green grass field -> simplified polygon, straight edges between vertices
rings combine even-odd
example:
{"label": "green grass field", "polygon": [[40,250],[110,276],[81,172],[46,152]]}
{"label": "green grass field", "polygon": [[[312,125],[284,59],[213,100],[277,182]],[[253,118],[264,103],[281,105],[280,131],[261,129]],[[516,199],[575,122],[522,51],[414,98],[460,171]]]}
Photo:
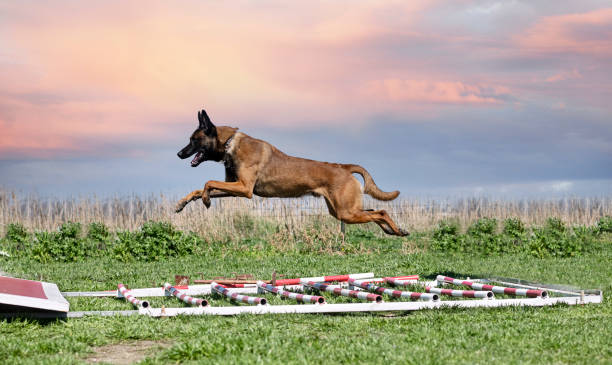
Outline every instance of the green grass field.
{"label": "green grass field", "polygon": [[[4,364],[21,363],[80,363],[95,357],[96,352],[108,345],[123,345],[121,352],[131,345],[142,348],[141,363],[407,363],[431,364],[450,363],[612,363],[612,234],[600,236],[598,247],[577,257],[561,258],[537,258],[527,254],[480,255],[435,253],[420,248],[426,236],[415,234],[408,240],[388,239],[366,236],[352,237],[351,244],[362,248],[349,254],[340,246],[323,252],[292,250],[281,252],[260,243],[249,246],[222,244],[196,256],[175,257],[153,262],[134,261],[127,264],[113,259],[93,258],[70,263],[60,262],[41,263],[26,257],[12,258],[0,257],[0,270],[17,277],[56,282],[62,291],[104,290],[115,288],[119,281],[133,287],[159,286],[179,273],[194,276],[201,271],[208,277],[236,273],[253,273],[256,277],[269,278],[274,270],[292,277],[374,271],[377,275],[416,274],[430,278],[442,273],[457,277],[501,276],[603,289],[605,295],[603,305],[539,308],[457,309],[384,314],[308,315],[276,315],[221,317],[181,317],[157,319],[137,316],[74,319],[44,322],[25,320],[0,321],[0,362]],[[111,298],[70,298],[71,310],[103,310],[132,309],[130,304]],[[150,298],[151,305],[182,306],[179,302],[171,298]],[[228,305],[223,299],[212,299],[212,305]],[[273,304],[280,303],[279,299],[267,295]]]}

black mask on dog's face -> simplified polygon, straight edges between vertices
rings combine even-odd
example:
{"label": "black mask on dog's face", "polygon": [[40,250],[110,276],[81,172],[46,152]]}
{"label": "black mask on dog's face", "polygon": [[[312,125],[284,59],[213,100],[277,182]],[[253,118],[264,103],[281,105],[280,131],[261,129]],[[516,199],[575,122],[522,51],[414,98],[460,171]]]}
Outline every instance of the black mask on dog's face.
{"label": "black mask on dog's face", "polygon": [[194,167],[198,166],[202,162],[211,159],[217,146],[217,130],[213,123],[212,123],[205,110],[201,110],[198,114],[199,127],[192,133],[189,144],[177,153],[178,157],[182,159],[185,159],[195,154],[195,156],[191,162],[191,166]]}

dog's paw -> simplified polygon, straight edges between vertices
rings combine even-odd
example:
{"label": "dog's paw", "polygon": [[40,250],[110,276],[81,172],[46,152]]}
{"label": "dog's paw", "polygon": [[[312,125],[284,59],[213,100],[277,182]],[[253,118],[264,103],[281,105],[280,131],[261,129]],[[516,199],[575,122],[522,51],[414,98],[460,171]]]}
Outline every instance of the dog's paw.
{"label": "dog's paw", "polygon": [[178,213],[182,211],[186,205],[188,203],[184,202],[180,202],[176,205],[175,209],[175,213]]}
{"label": "dog's paw", "polygon": [[210,208],[211,204],[211,201],[209,197],[207,196],[202,196],[202,201],[205,206],[207,209]]}
{"label": "dog's paw", "polygon": [[409,232],[405,230],[400,228],[399,230],[401,235],[401,236],[406,237],[404,236],[409,236],[410,234]]}

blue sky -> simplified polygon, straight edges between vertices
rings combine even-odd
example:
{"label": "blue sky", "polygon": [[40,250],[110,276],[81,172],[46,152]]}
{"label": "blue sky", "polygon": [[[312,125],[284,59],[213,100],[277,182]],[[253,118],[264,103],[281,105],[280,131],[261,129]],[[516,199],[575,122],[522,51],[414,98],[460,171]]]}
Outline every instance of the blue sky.
{"label": "blue sky", "polygon": [[207,162],[194,169],[175,156],[195,127],[197,109],[206,108],[216,124],[236,126],[253,137],[265,139],[287,153],[320,160],[361,164],[368,169],[381,189],[402,191],[403,196],[491,195],[504,197],[595,196],[612,194],[612,7],[606,1],[480,1],[450,2],[297,2],[288,7],[276,2],[223,4],[197,1],[174,5],[154,0],[145,8],[132,3],[59,1],[50,6],[28,1],[0,4],[0,180],[1,187],[48,196],[169,193],[178,195],[201,187],[208,179],[223,179],[222,165]]}

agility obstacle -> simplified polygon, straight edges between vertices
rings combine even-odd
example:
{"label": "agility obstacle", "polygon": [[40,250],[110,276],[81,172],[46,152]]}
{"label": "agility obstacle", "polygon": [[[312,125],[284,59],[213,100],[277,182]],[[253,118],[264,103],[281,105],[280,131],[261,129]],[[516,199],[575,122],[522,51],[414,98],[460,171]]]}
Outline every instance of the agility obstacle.
{"label": "agility obstacle", "polygon": [[257,286],[263,290],[279,295],[282,297],[296,300],[296,301],[304,303],[312,303],[325,304],[325,298],[321,296],[309,295],[298,293],[288,291],[270,284],[265,283],[261,281],[257,281]]}
{"label": "agility obstacle", "polygon": [[181,292],[169,283],[165,283],[163,287],[165,290],[182,301],[186,303],[191,305],[204,306],[209,306],[208,300],[200,298],[195,298],[186,294]]}
{"label": "agility obstacle", "polygon": [[254,297],[243,295],[233,292],[231,292],[226,288],[215,282],[213,282],[210,284],[213,291],[230,299],[236,301],[238,301],[249,304],[266,305],[268,301],[264,298]]}
{"label": "agility obstacle", "polygon": [[355,298],[363,300],[372,301],[378,303],[382,301],[382,297],[378,294],[366,293],[361,291],[345,289],[311,281],[303,282],[303,285],[315,289],[319,291],[323,291],[331,293],[340,296]]}
{"label": "agility obstacle", "polygon": [[0,276],[0,311],[5,306],[20,311],[32,311],[69,312],[69,304],[61,294],[56,284],[38,281],[21,279],[4,276]]}
{"label": "agility obstacle", "polygon": [[[277,281],[273,284],[264,282],[236,287],[214,283],[210,285],[174,286],[168,284],[155,288],[128,289],[125,285],[119,284],[116,291],[61,293],[65,296],[113,296],[124,298],[135,306],[137,310],[107,311],[61,312],[51,311],[39,312],[0,312],[0,317],[75,318],[87,316],[138,315],[146,315],[154,317],[184,315],[221,315],[281,313],[334,313],[408,311],[427,309],[494,307],[515,306],[550,306],[562,303],[571,305],[603,303],[603,293],[599,290],[586,290],[558,285],[540,284],[517,279],[501,278],[485,278],[470,280],[459,280],[439,275],[435,281],[417,281],[406,276],[396,277],[375,278],[373,273],[354,275],[369,275],[361,280],[347,275],[320,276],[316,280],[337,280],[338,286],[310,280],[296,285],[294,280],[289,284]],[[267,304],[267,299],[245,296],[244,294],[263,293],[269,292],[304,303],[299,305],[293,304],[287,305],[219,306],[199,306],[198,300],[189,296],[217,293],[230,300],[252,304]],[[135,297],[172,296],[198,306],[188,307],[170,307],[152,308],[147,301],[141,300]],[[319,304],[323,296],[302,294],[305,289],[319,290],[322,294],[327,293],[361,299],[368,302],[355,303],[333,303]],[[419,285],[425,293],[410,293],[383,287],[380,283],[399,285]],[[445,283],[470,286],[473,290],[455,290],[439,287]],[[493,292],[502,290],[502,294],[523,295],[523,298],[495,298]],[[439,294],[447,296],[462,296],[461,300],[432,300]],[[384,303],[380,294],[389,295],[397,300]],[[0,286],[0,294],[5,289]]]}
{"label": "agility obstacle", "polygon": [[427,293],[435,293],[441,295],[456,297],[478,298],[487,299],[492,299],[494,296],[493,292],[489,291],[460,290],[444,289],[426,286],[425,289]]}
{"label": "agility obstacle", "polygon": [[477,290],[483,290],[492,291],[493,293],[510,295],[517,296],[524,296],[533,298],[540,297],[547,297],[548,295],[547,291],[543,290],[513,288],[483,284],[465,280],[460,280],[449,277],[441,275],[437,275],[436,280],[440,283],[450,283],[450,284],[467,286]]}
{"label": "agility obstacle", "polygon": [[439,298],[437,294],[414,292],[402,291],[390,289],[374,285],[367,281],[363,280],[349,279],[348,283],[374,293],[381,294],[379,295],[385,294],[395,298],[405,298],[413,300],[437,301]]}
{"label": "agility obstacle", "polygon": [[145,300],[140,300],[135,297],[131,294],[130,290],[125,287],[124,284],[120,283],[119,285],[118,283],[118,289],[121,294],[126,300],[134,305],[134,306],[139,307],[145,308],[149,307],[149,302]]}

